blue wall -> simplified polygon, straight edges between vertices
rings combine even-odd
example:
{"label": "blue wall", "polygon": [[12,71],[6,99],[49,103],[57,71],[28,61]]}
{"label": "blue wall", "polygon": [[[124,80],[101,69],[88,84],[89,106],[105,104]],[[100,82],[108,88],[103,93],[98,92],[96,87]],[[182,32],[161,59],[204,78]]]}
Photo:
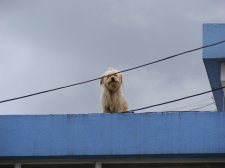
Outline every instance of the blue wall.
{"label": "blue wall", "polygon": [[[222,87],[221,86],[220,76],[221,68],[221,62],[225,62],[225,43],[221,43],[221,44],[211,47],[203,49],[203,58],[204,62],[207,72],[210,84],[213,89]],[[203,27],[203,46],[208,45],[219,42],[225,40],[225,24],[204,24]],[[224,95],[222,90],[220,90],[213,93],[218,111],[223,111],[223,95]]]}
{"label": "blue wall", "polygon": [[162,154],[169,155],[184,154],[188,155],[197,154],[225,154],[225,113],[201,112],[175,112],[173,113],[153,113],[131,114],[100,114],[78,115],[57,115],[35,116],[0,116],[0,158],[17,156],[22,157],[41,157],[45,156],[52,157],[97,157],[102,156],[109,157],[113,156],[118,157],[125,157],[133,155],[146,156],[156,156]]}
{"label": "blue wall", "polygon": [[[219,42],[225,40],[225,24],[204,24],[203,27],[203,44],[204,46],[207,45]],[[211,59],[209,58],[216,59],[221,58],[225,59],[225,43],[222,43],[218,45],[212,47],[206,48],[203,51],[203,58],[206,59]]]}

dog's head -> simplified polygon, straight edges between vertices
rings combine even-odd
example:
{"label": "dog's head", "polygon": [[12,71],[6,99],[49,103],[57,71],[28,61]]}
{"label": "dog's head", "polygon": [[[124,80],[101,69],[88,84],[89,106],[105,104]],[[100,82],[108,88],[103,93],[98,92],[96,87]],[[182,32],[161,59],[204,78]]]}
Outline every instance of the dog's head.
{"label": "dog's head", "polygon": [[119,74],[118,71],[112,68],[109,69],[109,70],[104,73],[100,81],[100,84],[104,86],[107,89],[112,92],[114,92],[118,90],[121,86],[123,82],[123,79],[122,74]]}

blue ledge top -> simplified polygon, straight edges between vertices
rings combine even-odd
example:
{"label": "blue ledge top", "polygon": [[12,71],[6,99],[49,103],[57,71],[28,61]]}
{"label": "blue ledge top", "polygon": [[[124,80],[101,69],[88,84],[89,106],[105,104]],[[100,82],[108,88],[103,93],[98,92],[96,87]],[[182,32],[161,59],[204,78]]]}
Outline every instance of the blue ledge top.
{"label": "blue ledge top", "polygon": [[[221,63],[225,61],[225,43],[221,43],[221,44],[207,48],[203,48],[203,58],[206,69],[210,84],[212,89],[214,89],[222,87],[220,79],[221,69]],[[225,24],[204,24],[203,27],[203,46],[208,45],[219,42],[225,40]],[[218,111],[223,111],[223,91],[222,89],[213,93],[217,108]]]}
{"label": "blue ledge top", "polygon": [[210,154],[214,155],[221,154],[225,154],[225,113],[207,112],[174,112],[172,113],[153,113],[131,114],[100,114],[78,115],[43,115],[33,116],[29,115],[21,116],[0,116],[0,159],[19,157],[64,157],[84,158],[91,157],[123,157],[136,156],[179,155],[206,155]]}

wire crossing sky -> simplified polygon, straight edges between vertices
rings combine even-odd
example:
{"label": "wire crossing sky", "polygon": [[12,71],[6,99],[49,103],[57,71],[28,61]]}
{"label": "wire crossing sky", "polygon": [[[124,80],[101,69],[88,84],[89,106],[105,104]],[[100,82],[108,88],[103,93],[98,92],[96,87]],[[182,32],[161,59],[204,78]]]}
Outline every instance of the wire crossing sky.
{"label": "wire crossing sky", "polygon": [[[191,98],[199,96],[210,93],[216,91],[220,90],[224,88],[225,88],[225,86],[222,87],[210,90],[203,92],[198,93],[188,96],[177,99],[172,100],[165,102],[152,105],[148,106],[135,109],[127,111],[128,112],[133,112],[147,109],[155,107],[164,105],[180,101]],[[197,109],[192,109],[195,110]]]}

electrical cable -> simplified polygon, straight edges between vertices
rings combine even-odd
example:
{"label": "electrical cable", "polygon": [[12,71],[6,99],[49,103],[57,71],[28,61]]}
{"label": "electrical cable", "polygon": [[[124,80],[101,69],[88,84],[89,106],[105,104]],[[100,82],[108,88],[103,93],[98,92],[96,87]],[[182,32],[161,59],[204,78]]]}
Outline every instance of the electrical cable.
{"label": "electrical cable", "polygon": [[225,88],[225,86],[218,88],[203,92],[199,93],[184,97],[177,99],[176,99],[169,101],[165,102],[152,105],[144,107],[131,110],[126,111],[125,113],[138,111],[148,109],[154,107],[161,106],[167,104],[172,103],[183,100],[194,97],[202,95],[216,91],[220,90],[224,88]]}
{"label": "electrical cable", "polygon": [[215,105],[215,102],[210,102],[212,103],[206,104],[199,105],[199,106],[192,109],[185,110],[179,111],[181,110],[177,111],[170,110],[162,111],[163,110],[157,112],[188,112],[198,110],[209,106],[213,104]]}
{"label": "electrical cable", "polygon": [[186,111],[195,111],[209,106],[216,103],[213,102],[211,103],[206,105],[196,108],[189,110]]}
{"label": "electrical cable", "polygon": [[[194,102],[190,103],[180,107],[174,108],[167,110],[168,111],[173,111],[186,108],[199,106],[198,103],[211,99],[213,99],[211,97],[209,98],[201,99],[201,100]],[[162,111],[164,110],[159,110]]]}
{"label": "electrical cable", "polygon": [[[225,42],[225,40],[219,42],[207,45],[201,47],[186,51],[173,55],[168,57],[151,62],[134,67],[119,71],[116,73],[114,74],[121,73],[133,70],[147,66],[164,61],[178,56],[182,55],[199,50],[205,48],[211,47]],[[99,77],[92,79],[81,82],[76,83],[60,87],[59,87],[52,89],[47,90],[34,93],[18,97],[2,100],[1,99],[0,103],[10,102],[8,101],[14,101],[19,99],[23,99],[29,97],[46,93],[51,92],[58,90],[64,89],[70,87],[84,84],[98,80],[102,78],[103,77]]]}

